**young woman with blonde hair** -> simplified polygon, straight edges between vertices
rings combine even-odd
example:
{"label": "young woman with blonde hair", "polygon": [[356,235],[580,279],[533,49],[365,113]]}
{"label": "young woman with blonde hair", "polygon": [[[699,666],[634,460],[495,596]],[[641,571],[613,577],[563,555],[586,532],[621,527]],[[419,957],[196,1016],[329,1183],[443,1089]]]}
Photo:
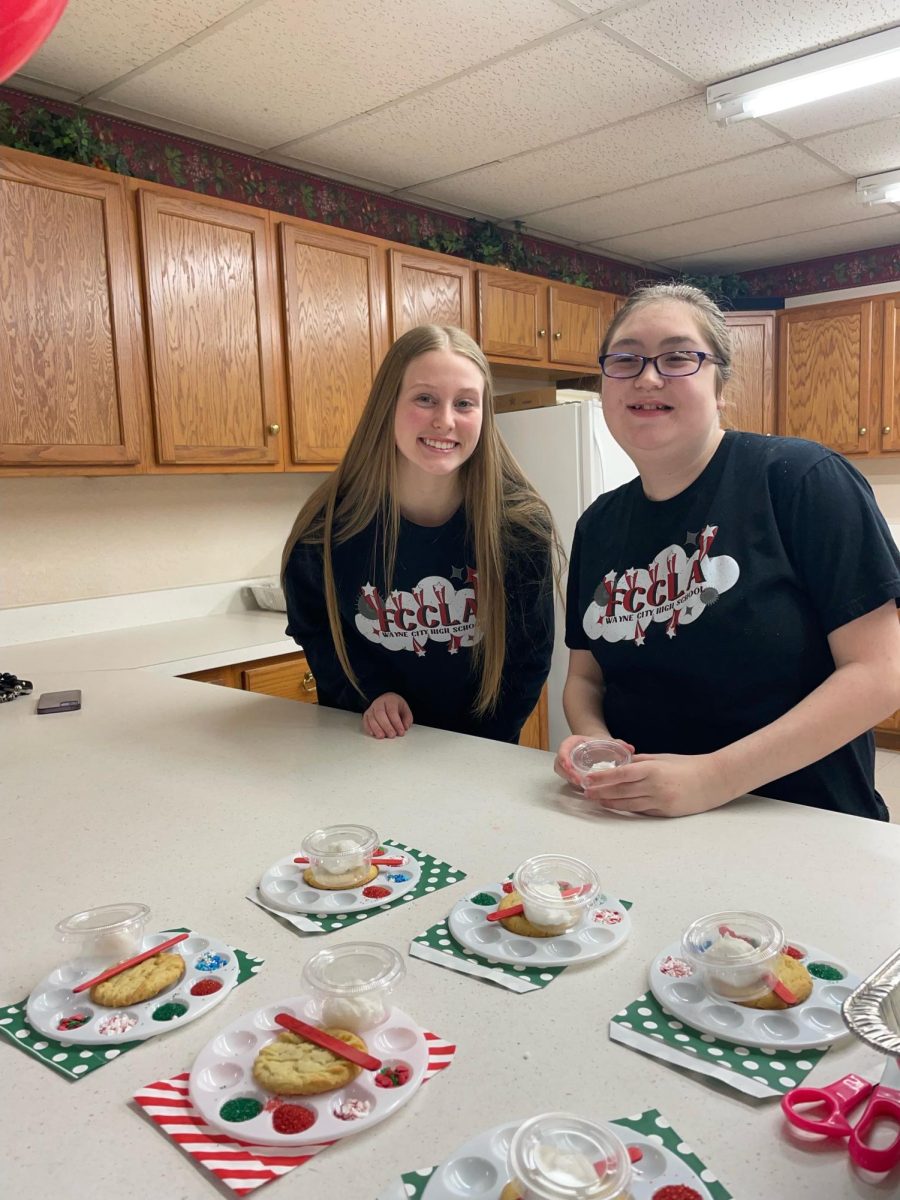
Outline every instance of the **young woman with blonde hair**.
{"label": "young woman with blonde hair", "polygon": [[678,284],[650,286],[635,293],[615,316],[601,349],[603,411],[611,433],[637,465],[640,477],[596,499],[577,524],[569,571],[566,638],[571,655],[563,702],[572,733],[560,746],[555,769],[574,784],[570,752],[585,737],[613,735],[640,751],[630,764],[602,774],[585,789],[590,799],[611,810],[676,817],[715,808],[747,793],[884,820],[888,811],[875,789],[872,726],[900,705],[900,637],[895,601],[900,595],[900,556],[865,478],[843,457],[814,442],[721,429],[722,390],[731,370],[731,346],[723,315],[704,292]]}
{"label": "young woman with blonde hair", "polygon": [[320,703],[362,713],[364,731],[378,739],[400,736],[415,722],[504,741],[516,741],[548,674],[553,638],[553,591],[555,540],[550,512],[523,475],[498,434],[493,417],[491,373],[480,347],[460,329],[427,325],[408,331],[392,345],[379,369],[362,416],[341,464],[303,506],[285,546],[282,569],[290,635],[303,647],[316,679]]}

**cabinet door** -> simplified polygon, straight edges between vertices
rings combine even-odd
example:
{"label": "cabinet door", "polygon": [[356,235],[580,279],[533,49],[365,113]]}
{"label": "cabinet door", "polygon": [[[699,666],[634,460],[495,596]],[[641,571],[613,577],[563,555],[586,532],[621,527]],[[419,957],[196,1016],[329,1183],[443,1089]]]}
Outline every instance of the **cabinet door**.
{"label": "cabinet door", "polygon": [[162,464],[278,464],[280,457],[277,438],[279,411],[273,328],[278,320],[270,264],[268,217],[240,206],[180,197],[141,188],[139,196],[151,379],[158,459]]}
{"label": "cabinet door", "polygon": [[610,294],[567,285],[550,284],[549,291],[550,360],[555,363],[578,365],[597,371],[600,346],[604,333],[615,312],[615,297]]}
{"label": "cabinet door", "polygon": [[287,660],[253,666],[242,671],[243,688],[253,692],[312,703],[317,703],[317,695],[316,682],[304,655],[296,655]]}
{"label": "cabinet door", "polygon": [[872,331],[873,301],[863,300],[789,309],[779,315],[779,430],[787,435],[812,439],[846,454],[866,453],[874,443],[869,430],[873,387],[880,388],[880,379],[874,378],[872,368]]}
{"label": "cabinet door", "polygon": [[458,262],[391,249],[389,253],[392,330],[395,339],[413,327],[423,324],[458,326],[475,338],[474,305],[472,291],[472,272],[468,266]]}
{"label": "cabinet door", "polygon": [[547,355],[546,318],[546,301],[547,285],[531,278],[510,273],[478,270],[478,320],[480,344],[486,355],[533,360],[545,360]]}
{"label": "cabinet door", "polygon": [[386,349],[385,294],[382,251],[376,243],[341,235],[320,233],[286,222],[281,225],[283,285],[293,461],[299,464],[335,464],[341,459],[363,409],[375,374]]}
{"label": "cabinet door", "polygon": [[888,296],[884,302],[884,325],[881,427],[881,449],[885,451],[900,451],[900,297]]}
{"label": "cabinet door", "polygon": [[548,704],[547,688],[546,684],[542,690],[537,704],[523,726],[519,739],[518,745],[545,750],[549,749]]}
{"label": "cabinet door", "polygon": [[117,466],[137,463],[140,457],[140,409],[142,390],[139,362],[139,319],[124,184],[117,176],[0,148],[0,466]]}
{"label": "cabinet door", "polygon": [[727,428],[763,434],[773,434],[775,429],[774,364],[774,345],[775,315],[769,312],[753,313],[726,313],[726,323],[730,330],[733,347],[733,371],[724,391],[723,423]]}

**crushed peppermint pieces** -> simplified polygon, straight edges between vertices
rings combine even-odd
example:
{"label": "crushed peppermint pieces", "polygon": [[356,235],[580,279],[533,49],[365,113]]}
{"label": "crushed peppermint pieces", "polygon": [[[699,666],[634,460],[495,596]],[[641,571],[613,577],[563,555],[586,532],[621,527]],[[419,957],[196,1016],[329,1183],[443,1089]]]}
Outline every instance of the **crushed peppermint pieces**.
{"label": "crushed peppermint pieces", "polygon": [[317,1115],[313,1110],[301,1105],[290,1103],[281,1103],[275,1108],[272,1120],[273,1126],[276,1132],[287,1135],[300,1133],[310,1128],[316,1121]]}
{"label": "crushed peppermint pieces", "polygon": [[616,910],[605,908],[597,911],[594,915],[594,920],[605,925],[617,925],[623,920],[623,914]]}
{"label": "crushed peppermint pieces", "polygon": [[220,980],[211,978],[196,981],[190,989],[191,996],[204,996],[213,994],[221,989],[223,985]]}
{"label": "crushed peppermint pieces", "polygon": [[383,1088],[394,1088],[402,1086],[408,1082],[411,1076],[411,1069],[403,1064],[397,1064],[393,1066],[383,1066],[375,1075],[375,1085]]}
{"label": "crushed peppermint pieces", "polygon": [[479,892],[470,898],[471,903],[481,906],[494,906],[496,903],[496,898],[493,896],[485,892]]}
{"label": "crushed peppermint pieces", "polygon": [[693,974],[693,969],[691,965],[682,959],[667,955],[660,963],[658,968],[661,973],[676,978],[684,978]]}
{"label": "crushed peppermint pieces", "polygon": [[195,968],[200,971],[209,972],[219,970],[227,965],[229,961],[228,957],[211,951],[207,951],[195,962]]}
{"label": "crushed peppermint pieces", "polygon": [[826,963],[816,962],[807,964],[807,969],[812,976],[827,981],[835,982],[844,978],[844,973],[834,966]]}
{"label": "crushed peppermint pieces", "polygon": [[233,1123],[243,1122],[255,1118],[262,1110],[263,1106],[259,1101],[251,1098],[235,1098],[224,1103],[219,1111],[219,1115],[223,1120]]}
{"label": "crushed peppermint pieces", "polygon": [[371,885],[363,888],[362,893],[363,897],[370,899],[382,899],[391,895],[392,893],[390,888],[378,885]]}
{"label": "crushed peppermint pieces", "polygon": [[63,1017],[59,1022],[57,1026],[57,1030],[62,1031],[67,1031],[76,1029],[87,1023],[90,1019],[89,1015],[81,1013],[76,1013],[67,1017]]}
{"label": "crushed peppermint pieces", "polygon": [[370,1101],[357,1098],[352,1098],[341,1102],[336,1102],[332,1107],[332,1113],[338,1120],[349,1121],[356,1120],[368,1115],[372,1106]]}
{"label": "crushed peppermint pieces", "polygon": [[104,1036],[116,1036],[126,1033],[138,1023],[138,1018],[131,1013],[117,1012],[102,1020],[97,1027],[97,1032]]}

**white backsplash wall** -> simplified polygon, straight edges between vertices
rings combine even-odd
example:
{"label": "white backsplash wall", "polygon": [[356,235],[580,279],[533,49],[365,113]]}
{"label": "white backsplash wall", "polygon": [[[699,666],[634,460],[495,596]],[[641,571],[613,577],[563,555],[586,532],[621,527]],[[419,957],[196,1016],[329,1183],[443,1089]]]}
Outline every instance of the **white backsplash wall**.
{"label": "white backsplash wall", "polygon": [[0,481],[0,608],[110,596],[273,575],[278,573],[282,547],[300,506],[324,477],[318,474],[210,475],[183,476],[15,478]]}
{"label": "white backsplash wall", "polygon": [[900,544],[900,456],[896,459],[851,459],[872,486],[879,506],[888,523],[892,528],[896,539]]}

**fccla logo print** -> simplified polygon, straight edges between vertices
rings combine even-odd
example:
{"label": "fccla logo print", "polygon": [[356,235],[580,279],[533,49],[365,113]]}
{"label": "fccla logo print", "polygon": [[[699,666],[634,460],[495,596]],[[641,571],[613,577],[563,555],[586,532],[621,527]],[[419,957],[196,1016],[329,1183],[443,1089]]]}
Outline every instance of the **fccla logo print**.
{"label": "fccla logo print", "polygon": [[413,651],[419,658],[425,655],[429,641],[448,644],[448,653],[456,655],[461,647],[471,647],[481,638],[481,631],[476,628],[477,608],[477,572],[470,567],[452,570],[462,585],[458,589],[443,576],[424,577],[411,591],[394,591],[383,598],[373,584],[362,586],[357,608],[356,627],[367,639],[388,649]]}
{"label": "fccla logo print", "polygon": [[642,647],[652,623],[665,623],[667,636],[674,639],[679,628],[692,623],[726,591],[733,587],[740,575],[739,564],[729,556],[708,557],[719,527],[709,525],[696,535],[688,535],[690,541],[697,542],[697,549],[689,556],[681,545],[671,545],[659,552],[647,569],[629,568],[619,577],[613,569],[604,577],[583,617],[583,629],[591,640],[602,638],[609,642],[629,640]]}

